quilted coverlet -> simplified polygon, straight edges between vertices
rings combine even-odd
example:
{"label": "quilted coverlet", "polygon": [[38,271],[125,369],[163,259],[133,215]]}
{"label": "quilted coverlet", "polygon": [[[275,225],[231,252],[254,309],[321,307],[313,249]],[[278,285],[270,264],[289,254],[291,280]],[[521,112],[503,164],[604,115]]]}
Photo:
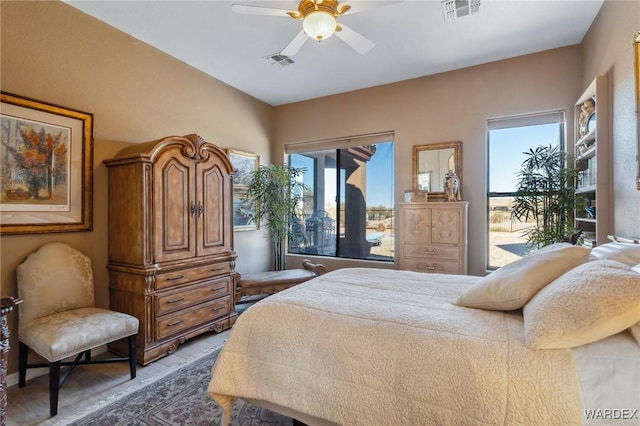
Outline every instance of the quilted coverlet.
{"label": "quilted coverlet", "polygon": [[479,277],[419,273],[365,268],[350,268],[328,273],[303,284],[271,296],[248,309],[238,319],[212,370],[212,376],[208,389],[209,395],[225,409],[223,424],[228,424],[231,406],[237,397],[267,402],[337,424],[346,425],[435,425],[516,425],[581,424],[581,405],[579,381],[570,349],[535,351],[524,347],[522,314],[518,312],[495,312],[457,306],[452,302]]}

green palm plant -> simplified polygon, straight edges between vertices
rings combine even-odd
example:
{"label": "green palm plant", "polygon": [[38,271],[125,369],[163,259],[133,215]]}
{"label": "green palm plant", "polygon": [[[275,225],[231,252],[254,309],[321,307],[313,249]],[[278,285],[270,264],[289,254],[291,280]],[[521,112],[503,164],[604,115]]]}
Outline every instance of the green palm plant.
{"label": "green palm plant", "polygon": [[255,220],[269,229],[269,238],[273,245],[274,270],[284,270],[284,264],[286,245],[288,240],[304,238],[303,231],[299,226],[292,226],[292,220],[297,217],[298,210],[300,206],[305,185],[300,178],[304,174],[304,169],[296,168],[284,165],[261,166],[251,174],[247,197],[255,201],[256,205],[256,211]]}
{"label": "green palm plant", "polygon": [[522,169],[517,174],[517,182],[516,193],[512,213],[514,218],[523,221],[535,220],[536,226],[525,230],[524,235],[529,245],[538,248],[560,241],[565,237],[576,231],[575,227],[574,212],[583,202],[582,197],[576,194],[574,186],[580,170],[568,166],[569,156],[557,146],[540,146],[523,153],[528,157],[522,162]]}

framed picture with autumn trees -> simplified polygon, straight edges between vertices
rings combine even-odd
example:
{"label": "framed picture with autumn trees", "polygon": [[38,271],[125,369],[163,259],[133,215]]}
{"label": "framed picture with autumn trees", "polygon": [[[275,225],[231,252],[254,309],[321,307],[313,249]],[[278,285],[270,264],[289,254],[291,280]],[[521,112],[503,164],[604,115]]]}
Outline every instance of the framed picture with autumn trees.
{"label": "framed picture with autumn trees", "polygon": [[2,92],[0,110],[1,133],[0,154],[0,234],[17,234],[86,231],[92,230],[92,206],[93,118],[91,114]]}

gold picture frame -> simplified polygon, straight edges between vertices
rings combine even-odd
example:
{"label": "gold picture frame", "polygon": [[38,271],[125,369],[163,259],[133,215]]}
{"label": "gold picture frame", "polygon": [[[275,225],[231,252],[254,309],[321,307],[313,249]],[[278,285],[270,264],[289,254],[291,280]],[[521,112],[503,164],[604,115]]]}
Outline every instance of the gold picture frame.
{"label": "gold picture frame", "polygon": [[637,190],[640,190],[640,31],[634,35],[634,60],[635,82],[636,106],[637,142],[636,160],[637,164],[636,186]]}
{"label": "gold picture frame", "polygon": [[0,163],[0,235],[87,231],[92,230],[92,197],[93,181],[92,176],[93,154],[93,118],[92,114],[38,101],[1,91],[0,117],[1,123]]}
{"label": "gold picture frame", "polygon": [[233,166],[236,170],[233,179],[234,184],[233,195],[233,221],[234,231],[250,231],[259,229],[259,223],[255,220],[256,208],[255,201],[248,198],[248,187],[250,183],[252,173],[260,168],[259,155],[250,152],[233,149],[226,149],[226,152]]}
{"label": "gold picture frame", "polygon": [[424,173],[431,172],[428,199],[435,201],[444,200],[446,196],[444,189],[444,180],[446,173],[450,170],[454,171],[461,182],[462,180],[462,141],[449,142],[428,144],[414,145],[412,148],[412,191],[417,192],[422,191],[420,180]]}
{"label": "gold picture frame", "polygon": [[259,155],[249,152],[232,149],[227,149],[227,154],[233,166],[236,170],[233,180],[234,180],[234,188],[244,189],[249,185],[251,177],[251,173],[259,168]]}

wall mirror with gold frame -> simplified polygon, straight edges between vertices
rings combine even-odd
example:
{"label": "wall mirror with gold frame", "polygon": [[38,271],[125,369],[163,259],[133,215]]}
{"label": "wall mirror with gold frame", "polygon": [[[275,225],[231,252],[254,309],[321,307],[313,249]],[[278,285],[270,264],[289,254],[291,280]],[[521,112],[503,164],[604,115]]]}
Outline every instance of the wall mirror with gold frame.
{"label": "wall mirror with gold frame", "polygon": [[462,183],[462,141],[451,142],[417,145],[413,145],[413,182],[412,189],[415,191],[421,191],[428,192],[428,199],[445,199],[444,184],[444,180],[446,173],[450,170],[454,171]]}
{"label": "wall mirror with gold frame", "polygon": [[640,31],[634,37],[634,46],[635,80],[636,101],[637,141],[636,161],[637,165],[636,188],[640,191]]}

